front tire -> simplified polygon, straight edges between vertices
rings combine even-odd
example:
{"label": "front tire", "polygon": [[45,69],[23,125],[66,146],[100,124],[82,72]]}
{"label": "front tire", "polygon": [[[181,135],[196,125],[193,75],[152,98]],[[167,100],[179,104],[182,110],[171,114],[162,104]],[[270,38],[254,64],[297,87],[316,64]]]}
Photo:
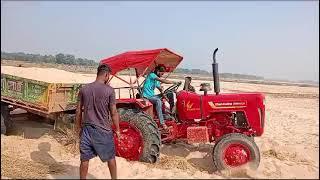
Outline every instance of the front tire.
{"label": "front tire", "polygon": [[248,165],[251,169],[255,170],[259,167],[260,161],[260,152],[258,147],[251,137],[241,134],[237,133],[228,134],[223,136],[215,145],[213,149],[213,160],[214,164],[219,171],[227,169],[233,169]]}

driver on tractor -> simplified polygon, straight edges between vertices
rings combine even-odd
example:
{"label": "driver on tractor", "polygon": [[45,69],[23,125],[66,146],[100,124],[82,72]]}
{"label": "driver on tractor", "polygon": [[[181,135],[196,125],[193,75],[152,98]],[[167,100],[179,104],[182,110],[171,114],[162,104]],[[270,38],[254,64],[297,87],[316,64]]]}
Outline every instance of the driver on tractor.
{"label": "driver on tractor", "polygon": [[160,85],[160,81],[161,83],[170,84],[176,84],[179,82],[176,82],[160,78],[164,73],[165,71],[165,66],[163,65],[159,65],[157,66],[156,66],[154,71],[152,72],[146,77],[145,82],[143,86],[142,96],[147,99],[154,105],[161,125],[162,125],[163,129],[167,130],[168,128],[166,124],[164,122],[164,117],[162,111],[162,102],[159,96],[155,95],[154,92],[155,88],[157,87],[161,94],[163,98],[167,99],[163,93],[163,90],[161,86]]}

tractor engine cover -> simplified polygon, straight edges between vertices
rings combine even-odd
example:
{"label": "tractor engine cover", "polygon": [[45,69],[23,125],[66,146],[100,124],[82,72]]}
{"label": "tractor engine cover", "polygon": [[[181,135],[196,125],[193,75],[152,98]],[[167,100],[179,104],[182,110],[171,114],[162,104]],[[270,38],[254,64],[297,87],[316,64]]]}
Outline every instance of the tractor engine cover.
{"label": "tractor engine cover", "polygon": [[208,128],[205,126],[196,126],[194,127],[188,127],[187,130],[187,137],[188,143],[204,143],[209,142]]}

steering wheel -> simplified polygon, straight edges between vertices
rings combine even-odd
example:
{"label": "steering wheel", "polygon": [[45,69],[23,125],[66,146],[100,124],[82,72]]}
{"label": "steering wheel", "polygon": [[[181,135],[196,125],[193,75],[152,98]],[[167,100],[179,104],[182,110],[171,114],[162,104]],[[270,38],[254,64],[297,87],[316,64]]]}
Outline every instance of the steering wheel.
{"label": "steering wheel", "polygon": [[182,83],[181,81],[176,84],[174,84],[169,87],[165,90],[164,90],[163,94],[165,94],[165,95],[171,92],[173,92],[177,91],[177,90]]}

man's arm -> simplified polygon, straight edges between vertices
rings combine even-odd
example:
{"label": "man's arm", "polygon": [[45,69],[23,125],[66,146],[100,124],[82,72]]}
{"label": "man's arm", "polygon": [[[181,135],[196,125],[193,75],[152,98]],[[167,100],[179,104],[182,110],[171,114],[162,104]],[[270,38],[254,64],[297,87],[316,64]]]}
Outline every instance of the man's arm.
{"label": "man's arm", "polygon": [[82,107],[83,105],[82,94],[80,90],[78,97],[78,101],[76,111],[75,127],[75,129],[76,133],[80,136],[81,129],[82,129],[81,125],[82,123]]}
{"label": "man's arm", "polygon": [[120,132],[119,121],[119,116],[116,106],[115,102],[114,104],[111,105],[111,110],[110,110],[113,123],[115,125],[116,129],[116,132],[118,136]]}
{"label": "man's arm", "polygon": [[160,91],[160,95],[163,95],[161,96],[169,102],[168,98],[166,96],[163,92],[163,88],[160,86],[156,88]]}
{"label": "man's arm", "polygon": [[114,126],[115,124],[116,129],[116,133],[119,138],[120,133],[119,120],[119,115],[116,107],[115,92],[113,89],[112,92],[110,96],[109,97],[109,109]]}
{"label": "man's arm", "polygon": [[157,77],[155,78],[158,82],[159,81],[166,84],[173,84],[176,82],[168,80]]}

